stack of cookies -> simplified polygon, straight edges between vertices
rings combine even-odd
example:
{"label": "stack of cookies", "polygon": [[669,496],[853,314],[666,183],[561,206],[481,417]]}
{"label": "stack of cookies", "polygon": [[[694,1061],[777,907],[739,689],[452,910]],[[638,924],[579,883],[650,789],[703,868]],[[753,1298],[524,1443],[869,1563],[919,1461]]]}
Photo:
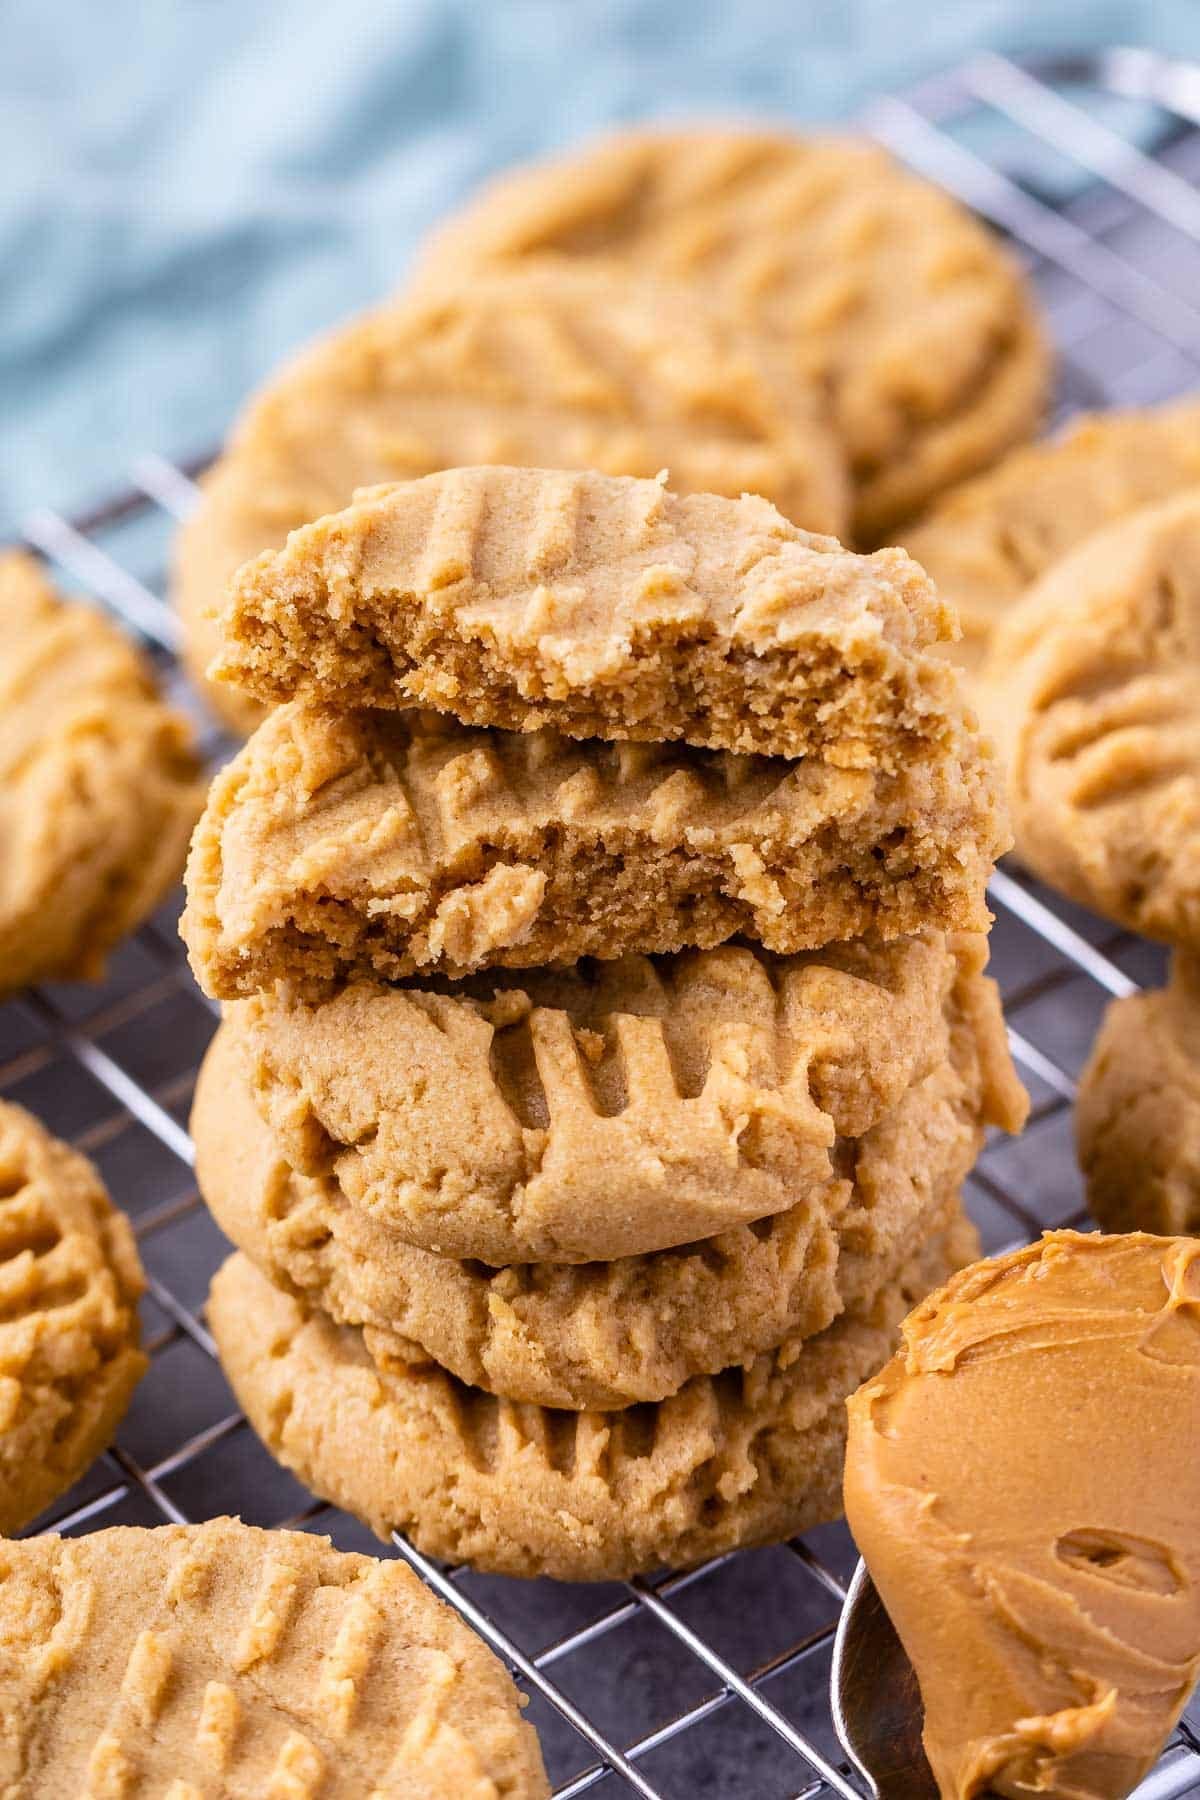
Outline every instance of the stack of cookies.
{"label": "stack of cookies", "polygon": [[930,582],[902,551],[857,556],[791,525],[766,500],[673,495],[661,481],[500,467],[460,469],[368,493],[243,568],[228,593],[219,674],[275,709],[216,782],[192,846],[184,932],[200,983],[227,1004],[195,1098],[200,1184],[237,1251],[215,1280],[209,1318],[230,1382],[264,1442],[316,1491],[433,1554],[508,1573],[607,1578],[785,1536],[839,1513],[845,1396],[889,1356],[904,1313],[975,1251],[957,1196],[989,1122],[1016,1128],[1024,1110],[985,961],[984,884],[1002,840],[993,763],[938,646],[954,629]]}

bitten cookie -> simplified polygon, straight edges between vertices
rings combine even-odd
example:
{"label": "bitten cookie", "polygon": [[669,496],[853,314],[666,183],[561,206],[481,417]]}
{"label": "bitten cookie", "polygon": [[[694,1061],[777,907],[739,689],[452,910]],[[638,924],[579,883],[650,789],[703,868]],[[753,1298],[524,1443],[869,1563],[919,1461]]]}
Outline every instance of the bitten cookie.
{"label": "bitten cookie", "polygon": [[836,1179],[763,1224],[736,1227],[676,1251],[579,1265],[523,1264],[498,1270],[416,1249],[387,1227],[382,1210],[353,1204],[332,1174],[303,1175],[289,1167],[253,1102],[233,1022],[219,1032],[200,1075],[192,1121],[201,1189],[222,1228],[274,1283],[342,1323],[366,1327],[364,1341],[378,1362],[438,1363],[463,1381],[513,1399],[556,1407],[607,1409],[665,1398],[696,1373],[711,1373],[827,1327],[845,1307],[867,1301],[925,1237],[944,1229],[981,1145],[985,1121],[1013,1127],[1020,1120],[1000,1015],[977,975],[966,978],[968,1008],[951,1005],[950,1057],[911,1087],[879,1123],[838,1146]]}
{"label": "bitten cookie", "polygon": [[521,1720],[518,1694],[498,1659],[400,1562],[336,1552],[327,1539],[303,1532],[258,1530],[230,1517],[202,1524],[101,1530],[79,1538],[44,1537],[0,1545],[0,1784],[9,1800],[144,1794],[186,1800],[214,1795],[293,1800],[544,1800],[550,1793],[533,1728]]}
{"label": "bitten cookie", "polygon": [[1035,873],[1070,897],[1133,931],[1200,949],[1200,492],[1193,492],[1110,525],[1054,566],[1012,614],[997,636],[985,672],[982,704],[1005,754],[1017,854]]}
{"label": "bitten cookie", "polygon": [[187,722],[161,700],[145,661],[116,625],[89,606],[60,600],[33,559],[14,552],[0,559],[0,993],[43,979],[100,978],[110,949],[150,913],[181,874],[189,835],[202,806],[205,786]]}
{"label": "bitten cookie", "polygon": [[901,535],[900,542],[933,578],[942,597],[957,609],[963,633],[946,654],[977,676],[993,634],[1032,583],[1081,541],[1110,522],[1200,483],[1200,404],[1191,400],[1142,412],[1106,412],[1075,419],[1060,435],[1010,454],[993,469],[945,495],[928,516]]}
{"label": "bitten cookie", "polygon": [[863,558],[794,527],[764,499],[674,494],[663,482],[579,472],[486,467],[459,469],[362,494],[350,508],[293,532],[283,550],[258,557],[233,578],[221,624],[224,647],[212,673],[270,701],[302,697],[339,709],[428,705],[470,724],[525,732],[548,726],[574,737],[688,742],[702,747],[792,757],[817,754],[842,767],[895,766],[947,741],[961,706],[957,680],[931,648],[957,630],[954,616],[913,561],[894,549]]}
{"label": "bitten cookie", "polygon": [[782,954],[872,932],[890,939],[932,925],[973,931],[987,926],[984,884],[1005,838],[992,750],[961,714],[938,752],[895,769],[835,767],[818,758],[789,761],[659,745],[577,743],[547,731],[525,735],[465,728],[438,716],[386,712],[335,713],[295,701],[277,709],[214,782],[190,852],[183,934],[204,991],[223,999],[252,994],[283,978],[314,999],[355,976],[391,980],[420,972],[458,976],[485,966],[523,967],[715,945],[742,931]]}
{"label": "bitten cookie", "polygon": [[[0,1100],[0,1534],[17,1532],[78,1478],[109,1443],[147,1364],[139,1346],[137,1303],[145,1284],[132,1232],[126,1217],[114,1209],[93,1165],[53,1137],[23,1108]],[[0,1768],[5,1739],[0,1731]]]}
{"label": "bitten cookie", "polygon": [[1200,962],[1193,953],[1176,952],[1166,990],[1135,995],[1110,1003],[1080,1084],[1075,1115],[1078,1150],[1091,1211],[1105,1230],[1200,1235]]}
{"label": "bitten cookie", "polygon": [[[772,343],[710,311],[702,299],[652,280],[584,268],[501,272],[463,282],[445,293],[393,302],[321,340],[274,376],[243,413],[219,462],[204,479],[202,505],[178,538],[172,590],[185,627],[187,665],[201,681],[220,644],[215,619],[227,580],[246,559],[282,544],[289,530],[347,505],[356,489],[467,464],[496,463],[597,470],[651,478],[666,467],[678,491],[763,494],[794,522],[814,531],[840,533],[845,525],[847,493],[842,453],[815,382],[791,378]],[[214,684],[208,697],[237,729],[250,729],[261,709],[231,688]]]}
{"label": "bitten cookie", "polygon": [[483,267],[541,261],[618,265],[688,283],[696,295],[776,343],[796,374],[825,384],[854,481],[854,533],[872,543],[946,487],[986,466],[1036,425],[1047,387],[1048,355],[1026,286],[1015,264],[990,233],[944,192],[908,173],[867,140],[706,126],[690,130],[639,130],[597,140],[563,157],[504,175],[430,240],[422,269],[427,279],[471,279]]}
{"label": "bitten cookie", "polygon": [[339,1326],[273,1287],[242,1254],[232,1256],[215,1277],[207,1311],[224,1369],[253,1427],[273,1454],[308,1485],[364,1519],[382,1537],[400,1528],[426,1553],[499,1573],[577,1580],[613,1579],[665,1566],[687,1566],[732,1548],[784,1538],[839,1515],[846,1396],[893,1351],[902,1317],[914,1302],[977,1252],[977,1237],[964,1218],[925,1250],[863,1310],[849,1311],[819,1336],[803,1341],[786,1367],[773,1355],[713,1377],[697,1376],[666,1401],[612,1413],[560,1412],[498,1400],[435,1369],[378,1366],[355,1329]]}

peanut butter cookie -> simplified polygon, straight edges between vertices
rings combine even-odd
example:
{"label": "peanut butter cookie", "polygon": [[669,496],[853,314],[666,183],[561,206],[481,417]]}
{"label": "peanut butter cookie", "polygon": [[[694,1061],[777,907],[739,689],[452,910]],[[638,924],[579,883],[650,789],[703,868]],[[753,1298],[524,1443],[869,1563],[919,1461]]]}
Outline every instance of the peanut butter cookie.
{"label": "peanut butter cookie", "polygon": [[[18,1531],[78,1478],[109,1443],[147,1363],[139,1348],[137,1303],[145,1284],[129,1221],[114,1208],[92,1163],[51,1136],[32,1115],[15,1105],[0,1100],[0,1534]],[[0,1732],[0,1769],[6,1740]]]}
{"label": "peanut butter cookie", "polygon": [[500,1265],[517,1262],[587,1263],[666,1249],[786,1211],[804,1198],[834,1201],[845,1139],[861,1137],[947,1059],[949,1023],[965,1002],[994,1004],[994,991],[977,976],[981,940],[971,939],[963,953],[973,972],[961,974],[943,938],[933,934],[879,948],[856,944],[787,960],[739,945],[656,961],[638,957],[516,979],[478,978],[467,994],[356,984],[322,1005],[306,1006],[284,990],[233,1008],[233,1025],[254,1099],[289,1164],[308,1175],[333,1177],[352,1206],[423,1250]]}
{"label": "peanut butter cookie", "polygon": [[465,728],[438,716],[375,711],[342,715],[294,701],[276,710],[214,783],[189,856],[184,934],[199,982],[214,997],[238,998],[286,978],[299,994],[318,998],[351,977],[393,980],[418,972],[460,975],[485,966],[523,966],[715,945],[742,931],[782,954],[872,932],[889,939],[932,925],[972,931],[987,925],[983,886],[1003,839],[992,750],[961,715],[940,752],[893,769],[835,767],[816,757],[793,762],[672,746],[576,743],[546,731],[525,735]]}
{"label": "peanut butter cookie", "polygon": [[1037,583],[998,634],[984,676],[982,704],[1005,751],[1017,853],[1032,870],[1071,898],[1145,935],[1200,949],[1200,489],[1119,521],[1085,541]]}
{"label": "peanut butter cookie", "polygon": [[402,1562],[336,1552],[327,1539],[305,1532],[259,1530],[229,1517],[202,1524],[102,1530],[79,1538],[44,1537],[0,1545],[0,1787],[9,1800],[152,1794],[167,1800],[258,1796],[270,1800],[547,1800],[549,1791],[534,1730],[521,1720],[519,1697],[498,1659]]}
{"label": "peanut butter cookie", "polygon": [[977,676],[993,634],[1025,591],[1068,551],[1108,523],[1200,483],[1200,403],[1190,400],[1142,412],[1107,412],[1076,419],[1055,437],[1012,453],[992,470],[944,496],[931,513],[902,535],[900,542],[932,577],[944,599],[958,609],[963,637],[948,648],[953,660]]}
{"label": "peanut butter cookie", "polygon": [[100,978],[110,949],[152,911],[182,872],[188,837],[203,804],[204,784],[187,723],[161,700],[147,664],[115,624],[92,608],[60,599],[31,557],[0,553],[0,866],[0,993],[43,979]]}
{"label": "peanut butter cookie", "polygon": [[1200,962],[1193,953],[1180,951],[1173,957],[1167,989],[1130,996],[1110,1004],[1080,1084],[1075,1116],[1078,1148],[1090,1209],[1105,1230],[1200,1235]]}
{"label": "peanut butter cookie", "polygon": [[[247,558],[282,544],[289,530],[347,505],[356,489],[463,465],[497,462],[652,477],[666,467],[679,492],[762,493],[790,519],[812,531],[840,533],[846,522],[847,489],[841,450],[815,383],[791,376],[773,345],[711,311],[692,292],[599,269],[512,270],[466,281],[446,293],[393,302],[317,342],[273,378],[243,413],[223,456],[204,481],[202,507],[179,535],[172,587],[185,627],[189,667],[201,679],[220,645],[215,619],[227,580]],[[231,688],[214,684],[209,696],[238,730],[256,723],[259,707]]]}
{"label": "peanut butter cookie", "polygon": [[760,1225],[735,1227],[675,1251],[579,1265],[525,1264],[496,1271],[413,1247],[384,1223],[381,1211],[352,1204],[333,1174],[303,1175],[291,1168],[253,1103],[232,1021],[218,1034],[201,1073],[192,1120],[201,1188],[221,1227],[275,1284],[342,1323],[365,1327],[364,1341],[379,1361],[436,1362],[465,1382],[514,1399],[562,1408],[608,1409],[667,1397],[691,1376],[744,1362],[786,1340],[813,1335],[882,1286],[919,1241],[946,1227],[961,1185],[981,1147],[984,1122],[1016,1124],[1002,1022],[976,975],[966,980],[978,1017],[955,1007],[949,1058],[907,1090],[893,1110],[861,1136],[842,1139],[834,1158],[839,1178]]}
{"label": "peanut butter cookie", "polygon": [[234,577],[222,622],[224,649],[212,672],[268,701],[303,697],[340,709],[429,705],[468,724],[526,731],[548,726],[579,738],[685,741],[702,747],[792,757],[817,754],[840,766],[898,765],[947,740],[960,705],[957,680],[930,648],[958,627],[921,570],[901,551],[860,557],[792,525],[758,497],[676,496],[660,481],[491,466],[459,469],[361,494],[349,509],[295,531],[282,551],[262,555]]}
{"label": "peanut butter cookie", "polygon": [[505,1574],[591,1581],[695,1563],[732,1548],[781,1539],[839,1515],[846,1397],[895,1347],[901,1321],[913,1303],[977,1253],[977,1235],[961,1216],[943,1237],[930,1242],[874,1300],[788,1351],[712,1377],[699,1375],[658,1405],[605,1413],[556,1411],[497,1399],[436,1369],[377,1364],[357,1330],[334,1323],[275,1288],[241,1253],[232,1256],[215,1277],[207,1311],[224,1369],[248,1418],[270,1451],[314,1490],[360,1516],[383,1538],[400,1528],[427,1554]]}
{"label": "peanut butter cookie", "polygon": [[694,294],[777,344],[796,375],[825,384],[854,483],[854,530],[860,541],[875,542],[945,488],[986,466],[1035,427],[1047,388],[1048,354],[1024,281],[1002,246],[952,198],[903,169],[867,140],[704,125],[690,130],[637,130],[597,140],[565,156],[506,174],[435,236],[425,255],[427,279],[469,278],[482,267],[522,265],[529,259],[611,264],[690,284]]}

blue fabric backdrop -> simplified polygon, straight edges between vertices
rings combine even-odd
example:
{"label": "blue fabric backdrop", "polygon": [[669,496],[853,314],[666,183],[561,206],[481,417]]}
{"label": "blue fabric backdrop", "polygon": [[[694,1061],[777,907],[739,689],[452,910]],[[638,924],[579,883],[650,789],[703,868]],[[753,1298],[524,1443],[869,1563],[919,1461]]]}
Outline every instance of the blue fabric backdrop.
{"label": "blue fabric backdrop", "polygon": [[565,0],[337,0],[271,4],[242,0],[0,0],[0,532],[36,503],[72,506],[111,486],[139,450],[184,454],[217,440],[240,397],[290,345],[395,285],[418,233],[489,169],[619,117],[738,110],[813,120],[846,116],[872,91],[894,87],[982,45],[1011,50],[1129,41],[1200,55],[1200,7],[1191,0],[867,0]]}

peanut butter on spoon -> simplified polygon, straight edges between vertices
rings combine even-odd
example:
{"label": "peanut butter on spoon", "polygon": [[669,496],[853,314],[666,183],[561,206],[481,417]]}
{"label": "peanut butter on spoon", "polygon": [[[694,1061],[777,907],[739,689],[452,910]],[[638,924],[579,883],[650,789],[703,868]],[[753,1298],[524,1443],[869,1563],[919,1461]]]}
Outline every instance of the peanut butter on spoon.
{"label": "peanut butter on spoon", "polygon": [[1200,1239],[1053,1232],[1028,1249],[965,1269],[909,1315],[898,1355],[851,1398],[844,1499],[851,1529],[919,1680],[925,1711],[924,1744],[943,1800],[966,1800],[985,1792],[1079,1800],[1119,1800],[1149,1771],[1200,1675]]}

